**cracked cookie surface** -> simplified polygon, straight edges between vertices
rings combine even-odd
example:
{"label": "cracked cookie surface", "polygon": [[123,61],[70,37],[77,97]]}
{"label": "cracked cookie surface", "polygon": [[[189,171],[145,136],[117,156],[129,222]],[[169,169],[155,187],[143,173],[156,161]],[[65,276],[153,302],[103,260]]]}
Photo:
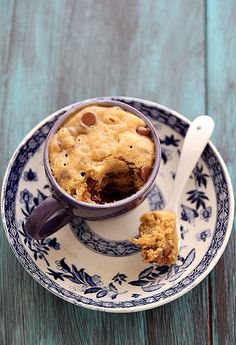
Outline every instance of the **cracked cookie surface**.
{"label": "cracked cookie surface", "polygon": [[105,203],[114,202],[129,196],[137,192],[146,182],[151,172],[155,157],[155,149],[151,134],[144,121],[131,113],[125,111],[119,107],[109,107],[97,105],[92,105],[84,108],[71,114],[56,133],[51,138],[49,144],[49,161],[52,172],[59,185],[70,195],[79,200],[91,203],[97,203],[101,204]]}

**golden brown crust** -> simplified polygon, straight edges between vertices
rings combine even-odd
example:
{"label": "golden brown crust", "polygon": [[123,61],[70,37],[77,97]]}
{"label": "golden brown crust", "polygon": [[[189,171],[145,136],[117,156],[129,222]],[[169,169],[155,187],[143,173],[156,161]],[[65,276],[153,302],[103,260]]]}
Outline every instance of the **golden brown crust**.
{"label": "golden brown crust", "polygon": [[[92,203],[99,203],[99,189],[107,180],[109,183],[109,187],[115,184],[119,195],[119,188],[125,195],[132,194],[141,188],[148,178],[155,158],[155,147],[148,130],[146,135],[141,135],[136,131],[140,126],[145,129],[145,122],[136,116],[117,107],[107,107],[92,105],[74,113],[66,120],[58,131],[54,134],[49,143],[49,160],[53,175],[61,187],[68,193],[77,199]],[[90,177],[97,182],[97,186],[96,190],[89,188],[87,182]],[[144,166],[146,170],[144,175],[140,174]],[[69,178],[65,177],[69,174]]]}

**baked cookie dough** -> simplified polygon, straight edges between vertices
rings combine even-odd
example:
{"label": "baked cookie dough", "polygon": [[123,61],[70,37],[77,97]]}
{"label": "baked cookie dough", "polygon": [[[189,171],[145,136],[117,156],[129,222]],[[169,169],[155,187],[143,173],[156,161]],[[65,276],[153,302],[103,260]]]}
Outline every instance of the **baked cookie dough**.
{"label": "baked cookie dough", "polygon": [[73,113],[65,121],[60,128],[51,138],[49,144],[49,162],[52,173],[58,183],[65,191],[76,199],[85,202],[103,204],[117,201],[125,198],[137,192],[145,183],[149,178],[155,158],[155,147],[151,136],[151,132],[142,119],[118,107],[109,107],[97,105],[91,105]]}
{"label": "baked cookie dough", "polygon": [[178,251],[178,244],[176,230],[176,216],[173,212],[165,211],[158,211],[146,212],[140,219],[141,223],[139,229],[139,238],[134,238],[130,239],[130,242],[140,246],[142,255],[145,261],[158,264],[160,266],[169,266],[173,264],[177,259]]}

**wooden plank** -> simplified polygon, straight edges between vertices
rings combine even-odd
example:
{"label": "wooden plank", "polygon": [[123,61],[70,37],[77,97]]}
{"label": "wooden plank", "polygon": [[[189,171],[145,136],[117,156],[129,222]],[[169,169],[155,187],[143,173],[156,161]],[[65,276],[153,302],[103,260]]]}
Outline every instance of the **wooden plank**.
{"label": "wooden plank", "polygon": [[173,344],[178,345],[193,344],[195,345],[210,344],[208,334],[208,283],[206,278],[202,283],[186,295],[179,299],[171,303],[157,309],[151,310],[146,312],[146,333],[146,344],[150,345],[163,344],[171,345]]}
{"label": "wooden plank", "polygon": [[[235,191],[236,183],[235,163],[236,147],[235,131],[236,125],[236,100],[235,96],[236,88],[236,66],[235,62],[236,50],[236,29],[235,25],[236,17],[236,1],[216,1],[207,1],[207,16],[208,20],[207,31],[207,46],[208,106],[209,114],[212,114],[217,120],[215,132],[213,139],[227,165],[232,178],[233,185]],[[212,302],[213,313],[212,324],[212,336],[214,344],[230,345],[236,343],[236,282],[235,278],[236,252],[236,243],[235,226],[234,228],[229,243],[223,256],[217,265],[211,276]]]}
{"label": "wooden plank", "polygon": [[[189,7],[189,0],[173,1],[156,0],[125,1],[96,0],[80,1],[67,0],[55,1],[20,1],[6,0],[0,2],[0,22],[3,30],[0,30],[0,74],[3,78],[0,84],[1,130],[0,143],[3,154],[0,167],[2,176],[9,158],[18,143],[31,128],[47,115],[67,104],[94,96],[111,95],[122,95],[140,97],[153,100],[173,108],[191,118],[195,115],[205,112],[204,77],[204,0],[193,1]],[[111,315],[89,311],[69,304],[57,298],[38,285],[23,269],[14,257],[9,247],[3,231],[0,231],[0,311],[0,344],[38,344],[42,345],[83,344],[137,344],[208,344],[208,285],[206,280],[190,293],[169,305],[147,312],[122,315]]]}

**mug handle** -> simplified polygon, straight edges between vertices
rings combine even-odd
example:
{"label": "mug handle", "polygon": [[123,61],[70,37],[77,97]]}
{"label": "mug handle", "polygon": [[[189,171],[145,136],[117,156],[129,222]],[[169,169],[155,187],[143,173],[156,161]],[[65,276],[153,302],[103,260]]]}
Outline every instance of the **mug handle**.
{"label": "mug handle", "polygon": [[33,238],[37,240],[43,239],[49,236],[54,233],[72,220],[74,216],[69,209],[64,206],[61,202],[51,195],[44,200],[41,204],[37,206],[29,216],[26,221],[25,227],[28,234]]}

